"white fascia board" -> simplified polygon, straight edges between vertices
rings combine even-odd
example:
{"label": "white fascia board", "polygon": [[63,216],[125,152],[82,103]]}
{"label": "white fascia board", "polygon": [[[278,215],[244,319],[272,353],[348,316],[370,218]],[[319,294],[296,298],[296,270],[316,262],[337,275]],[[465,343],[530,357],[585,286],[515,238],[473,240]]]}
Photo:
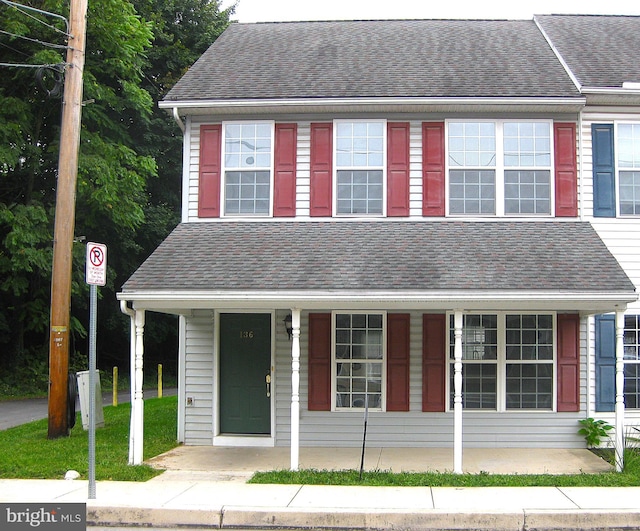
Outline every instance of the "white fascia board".
{"label": "white fascia board", "polygon": [[554,110],[565,112],[577,112],[587,103],[584,97],[552,98],[510,98],[470,97],[468,98],[349,98],[321,99],[317,98],[301,99],[259,99],[229,100],[188,100],[176,101],[164,100],[159,102],[158,107],[171,110],[175,115],[175,109],[186,114],[202,114],[213,111],[224,112],[256,111],[266,109],[275,112],[302,112],[309,109],[317,111],[323,108],[336,111],[342,109],[349,111],[360,108],[389,109],[398,110],[404,108],[412,110],[458,110],[468,108],[492,109],[497,108],[511,108],[515,110],[522,108],[539,108],[547,111]]}
{"label": "white fascia board", "polygon": [[599,313],[625,309],[627,304],[638,301],[638,294],[627,292],[614,292],[504,291],[450,291],[410,292],[314,291],[285,292],[265,291],[254,292],[212,291],[168,291],[135,291],[118,293],[116,298],[133,302],[135,308],[153,310],[181,309],[186,310],[224,308],[272,308],[277,307],[311,309],[362,309],[367,308],[440,310],[445,309],[477,310],[481,309],[508,310],[530,310],[577,311],[585,313]]}

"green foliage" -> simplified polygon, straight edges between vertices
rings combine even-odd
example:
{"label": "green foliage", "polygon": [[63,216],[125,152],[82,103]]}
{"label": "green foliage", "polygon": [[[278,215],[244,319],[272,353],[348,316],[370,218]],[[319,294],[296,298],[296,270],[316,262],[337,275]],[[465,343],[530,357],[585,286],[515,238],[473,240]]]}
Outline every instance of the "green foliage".
{"label": "green foliage", "polygon": [[596,420],[591,417],[577,421],[583,426],[577,432],[584,437],[588,448],[600,446],[602,439],[608,437],[608,433],[613,427],[603,420]]}
{"label": "green foliage", "polygon": [[[235,7],[220,11],[218,0],[94,0],[88,5],[85,68],[83,74],[83,106],[76,203],[75,235],[109,245],[108,285],[100,290],[98,336],[98,363],[128,365],[129,320],[120,313],[114,293],[179,221],[182,162],[181,132],[168,114],[158,109],[157,103],[186,70],[226,28]],[[9,381],[7,374],[23,374],[16,369],[25,364],[38,371],[37,382],[46,378],[52,242],[62,100],[51,97],[52,70],[45,77],[48,83],[37,82],[34,68],[3,68],[0,85],[0,383]],[[0,15],[0,63],[50,65],[65,63],[66,50],[41,44],[65,45],[63,21],[33,13],[28,16],[18,9],[2,5]],[[88,347],[84,341],[88,320],[87,288],[84,282],[84,245],[73,246],[72,360],[77,352],[86,354]],[[148,353],[175,361],[177,348],[175,318],[164,316],[149,323],[155,334],[147,334]],[[36,7],[68,17],[67,0],[43,0]],[[33,375],[25,375],[24,389],[33,386]]]}
{"label": "green foliage", "polygon": [[[0,454],[0,479],[27,479],[31,478],[62,479],[67,471],[71,469],[80,472],[82,480],[88,477],[88,432],[83,429],[79,413],[77,421],[69,436],[51,440],[47,439],[48,420],[44,419],[5,430],[0,432],[0,444],[4,450]],[[146,465],[128,466],[130,404],[123,404],[116,407],[104,407],[105,426],[96,430],[96,480],[144,481],[161,473]],[[145,399],[144,456],[152,457],[176,447],[177,398],[173,396],[160,399]]]}

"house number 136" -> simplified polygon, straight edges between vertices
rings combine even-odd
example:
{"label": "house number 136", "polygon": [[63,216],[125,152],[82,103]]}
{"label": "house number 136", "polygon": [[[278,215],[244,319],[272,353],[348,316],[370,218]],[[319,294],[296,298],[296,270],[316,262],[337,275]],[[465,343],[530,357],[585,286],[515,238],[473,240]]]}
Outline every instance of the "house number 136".
{"label": "house number 136", "polygon": [[254,331],[250,330],[252,331],[240,331],[240,338],[243,339],[253,338],[254,336]]}

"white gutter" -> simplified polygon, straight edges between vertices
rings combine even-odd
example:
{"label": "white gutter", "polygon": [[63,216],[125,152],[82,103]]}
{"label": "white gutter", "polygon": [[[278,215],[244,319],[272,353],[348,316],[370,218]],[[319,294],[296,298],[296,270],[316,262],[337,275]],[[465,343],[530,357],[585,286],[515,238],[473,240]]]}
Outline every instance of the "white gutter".
{"label": "white gutter", "polygon": [[351,291],[347,290],[333,291],[298,291],[294,292],[278,291],[238,291],[196,290],[134,291],[117,293],[118,300],[175,301],[216,301],[220,300],[248,302],[257,301],[287,301],[352,302],[356,301],[371,302],[436,302],[440,303],[466,301],[476,301],[484,303],[494,301],[514,301],[520,303],[524,300],[538,302],[559,302],[569,300],[579,302],[601,302],[630,303],[638,300],[638,293],[631,294],[627,291],[603,292],[571,291],[477,291],[451,290],[420,292],[376,291]]}
{"label": "white gutter", "polygon": [[379,106],[383,105],[404,106],[468,106],[489,105],[512,106],[533,105],[537,106],[544,105],[557,107],[568,106],[580,106],[585,104],[585,99],[580,97],[556,98],[535,97],[515,98],[464,97],[458,98],[399,97],[387,98],[312,98],[290,99],[248,99],[226,100],[191,100],[173,101],[167,100],[158,102],[159,108],[172,109],[175,115],[176,109],[218,109],[278,107],[282,108],[295,107],[321,107],[321,106],[350,108],[354,106]]}
{"label": "white gutter", "polygon": [[582,87],[581,93],[586,94],[611,95],[633,95],[640,96],[640,88],[610,87]]}

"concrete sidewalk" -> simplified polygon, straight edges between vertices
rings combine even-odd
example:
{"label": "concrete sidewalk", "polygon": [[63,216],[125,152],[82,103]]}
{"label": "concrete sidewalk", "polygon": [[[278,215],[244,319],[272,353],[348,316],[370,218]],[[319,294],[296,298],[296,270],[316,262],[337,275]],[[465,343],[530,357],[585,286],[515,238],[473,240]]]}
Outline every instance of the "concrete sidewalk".
{"label": "concrete sidewalk", "polygon": [[599,530],[640,529],[640,487],[621,488],[547,487],[497,488],[395,487],[354,487],[295,485],[250,485],[235,479],[213,481],[198,478],[196,473],[191,480],[177,479],[169,472],[147,482],[97,482],[95,500],[88,500],[88,485],[86,481],[44,480],[0,480],[0,502],[87,502],[87,523],[99,526],[201,527],[247,529],[298,529],[463,530]]}

